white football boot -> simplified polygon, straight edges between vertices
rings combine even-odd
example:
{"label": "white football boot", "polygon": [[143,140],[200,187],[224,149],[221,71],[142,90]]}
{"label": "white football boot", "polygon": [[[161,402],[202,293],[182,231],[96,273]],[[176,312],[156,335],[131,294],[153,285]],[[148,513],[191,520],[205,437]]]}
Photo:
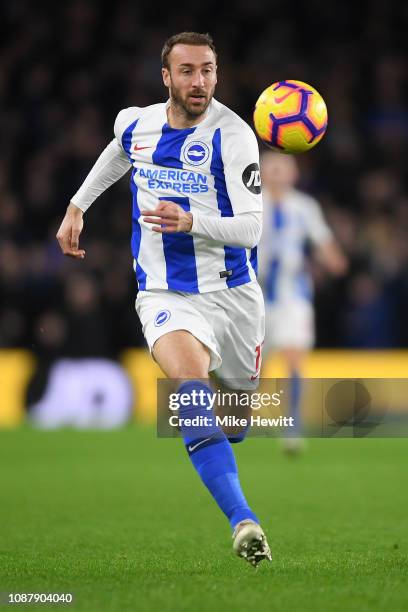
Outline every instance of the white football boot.
{"label": "white football boot", "polygon": [[299,437],[288,437],[282,439],[281,444],[282,450],[286,455],[291,456],[296,456],[300,455],[305,451],[306,447],[306,443],[304,439]]}
{"label": "white football boot", "polygon": [[233,551],[239,556],[243,558],[255,567],[264,559],[272,561],[271,552],[265,535],[262,529],[258,524],[251,520],[247,519],[242,521],[236,525],[233,535]]}

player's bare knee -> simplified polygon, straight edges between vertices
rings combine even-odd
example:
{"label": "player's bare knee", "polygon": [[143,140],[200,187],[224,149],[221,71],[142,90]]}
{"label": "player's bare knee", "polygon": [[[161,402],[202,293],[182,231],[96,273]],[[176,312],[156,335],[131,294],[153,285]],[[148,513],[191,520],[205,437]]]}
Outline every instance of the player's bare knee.
{"label": "player's bare knee", "polygon": [[197,338],[185,330],[177,330],[164,335],[157,340],[153,348],[153,354],[155,359],[165,373],[169,378],[182,380],[201,379],[208,379],[208,373],[210,362],[210,354],[208,348],[201,343]]}
{"label": "player's bare knee", "polygon": [[172,374],[169,378],[177,379],[181,383],[190,380],[195,380],[199,379],[203,381],[208,381],[209,376],[208,373],[208,367],[206,362],[202,363],[187,363],[182,362],[178,363],[173,363],[171,367]]}

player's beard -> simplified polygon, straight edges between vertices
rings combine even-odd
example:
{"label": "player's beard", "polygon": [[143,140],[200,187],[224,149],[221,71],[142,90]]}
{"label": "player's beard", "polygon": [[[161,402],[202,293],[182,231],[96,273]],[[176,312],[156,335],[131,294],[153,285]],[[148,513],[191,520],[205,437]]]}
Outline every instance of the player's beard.
{"label": "player's beard", "polygon": [[[215,85],[210,94],[203,91],[199,91],[189,92],[184,98],[178,89],[171,83],[169,90],[172,103],[178,110],[182,111],[187,119],[192,120],[196,119],[205,114],[206,111],[212,99],[215,87]],[[203,96],[202,102],[198,103],[191,100],[191,96],[195,96],[193,95]]]}

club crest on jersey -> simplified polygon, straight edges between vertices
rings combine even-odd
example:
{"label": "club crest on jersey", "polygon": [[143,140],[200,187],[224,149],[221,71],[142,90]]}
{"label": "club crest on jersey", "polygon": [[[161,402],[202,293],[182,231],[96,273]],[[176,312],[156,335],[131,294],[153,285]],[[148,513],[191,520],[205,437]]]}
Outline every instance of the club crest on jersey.
{"label": "club crest on jersey", "polygon": [[209,147],[206,143],[199,141],[191,141],[184,145],[182,152],[182,156],[186,163],[191,165],[198,166],[204,164],[208,160],[210,153]]}
{"label": "club crest on jersey", "polygon": [[161,326],[167,322],[171,316],[171,314],[169,310],[160,310],[156,315],[154,322],[154,325],[157,327]]}

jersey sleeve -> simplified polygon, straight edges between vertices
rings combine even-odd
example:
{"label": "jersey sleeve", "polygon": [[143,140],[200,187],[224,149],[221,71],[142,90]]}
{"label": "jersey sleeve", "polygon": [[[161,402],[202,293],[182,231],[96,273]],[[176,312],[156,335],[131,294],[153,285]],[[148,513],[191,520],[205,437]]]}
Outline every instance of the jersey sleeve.
{"label": "jersey sleeve", "polygon": [[122,135],[127,126],[127,121],[132,110],[134,115],[134,108],[121,110],[116,118],[114,125],[114,132],[115,136],[101,154],[90,171],[82,185],[71,199],[72,203],[85,212],[94,201],[110,186],[121,178],[130,169],[130,163],[122,144]]}
{"label": "jersey sleeve", "polygon": [[114,134],[119,145],[123,148],[124,133],[129,126],[137,120],[140,115],[142,109],[138,107],[130,107],[121,110],[118,114],[115,120],[114,127]]}
{"label": "jersey sleeve", "polygon": [[305,219],[308,237],[314,245],[319,245],[333,239],[333,235],[325,220],[320,206],[317,201],[308,197]]}
{"label": "jersey sleeve", "polygon": [[193,235],[200,236],[225,245],[248,248],[252,248],[258,244],[262,230],[262,215],[258,212],[248,212],[232,217],[218,217],[214,215],[204,215],[194,212],[192,227],[190,233]]}
{"label": "jersey sleeve", "polygon": [[234,131],[227,132],[226,137],[223,141],[222,148],[222,154],[226,186],[234,215],[249,212],[262,212],[262,201],[258,143],[254,133],[248,125],[243,122],[233,126]]}

